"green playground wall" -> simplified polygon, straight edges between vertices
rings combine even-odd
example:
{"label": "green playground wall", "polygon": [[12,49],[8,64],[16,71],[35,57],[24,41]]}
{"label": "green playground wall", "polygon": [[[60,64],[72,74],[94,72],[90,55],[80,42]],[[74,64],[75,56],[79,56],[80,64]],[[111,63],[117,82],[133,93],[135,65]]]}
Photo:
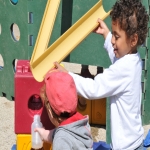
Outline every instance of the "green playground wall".
{"label": "green playground wall", "polygon": [[[19,1],[15,5],[9,0],[0,0],[0,53],[2,56],[4,63],[4,68],[0,72],[0,96],[6,96],[10,100],[14,100],[14,73],[15,75],[14,67],[14,63],[15,59],[28,59],[30,60],[40,25],[44,12],[47,0],[11,0],[13,1]],[[91,33],[88,37],[84,39],[64,61],[69,62],[86,65],[90,65],[99,66],[106,68],[110,65],[110,61],[106,52],[103,47],[104,42],[104,38],[94,33]],[[50,45],[68,29],[73,24],[95,4],[99,1],[97,0],[61,0],[58,12],[49,44]],[[138,48],[141,55],[143,62],[142,87],[142,98],[141,113],[142,117],[143,125],[150,124],[150,61],[150,29],[145,43],[145,44]],[[20,32],[20,40],[16,41],[13,39],[12,34],[11,27],[14,23],[18,25]],[[107,141],[110,142],[110,130],[109,107],[109,97],[107,103],[107,126],[106,124],[107,132]],[[115,2],[117,0],[103,0],[103,5],[105,10],[109,11]],[[150,0],[142,0],[147,10],[148,14],[150,14],[149,7],[150,9]],[[105,21],[110,28],[111,22],[109,16]],[[150,28],[150,21],[149,26]]]}

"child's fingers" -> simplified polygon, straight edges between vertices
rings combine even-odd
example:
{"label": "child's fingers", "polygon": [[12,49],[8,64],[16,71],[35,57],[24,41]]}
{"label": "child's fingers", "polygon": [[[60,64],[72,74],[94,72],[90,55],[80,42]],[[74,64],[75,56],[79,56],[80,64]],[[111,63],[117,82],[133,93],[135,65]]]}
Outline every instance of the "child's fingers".
{"label": "child's fingers", "polygon": [[48,73],[55,72],[59,72],[57,71],[66,72],[68,71],[64,68],[63,64],[59,64],[58,62],[54,62],[54,67],[48,71],[50,72]]}
{"label": "child's fingers", "polygon": [[97,21],[98,25],[97,26],[92,32],[98,33],[100,25],[100,21],[99,17]]}
{"label": "child's fingers", "polygon": [[102,26],[104,22],[103,22],[99,17],[97,22],[99,23],[99,27],[103,27]]}
{"label": "child's fingers", "polygon": [[97,23],[98,23],[97,27],[94,31],[95,33],[103,35],[104,29],[104,22],[99,18],[98,17]]}
{"label": "child's fingers", "polygon": [[59,62],[54,62],[55,69],[58,71],[60,71],[64,70],[64,69],[63,65],[58,63]]}
{"label": "child's fingers", "polygon": [[35,128],[34,131],[35,132],[39,132],[39,128]]}
{"label": "child's fingers", "polygon": [[38,132],[41,136],[42,134],[45,129],[43,128],[36,128],[35,127],[34,132]]}
{"label": "child's fingers", "polygon": [[34,132],[38,132],[43,142],[43,133],[45,129],[43,128],[36,128],[35,127]]}
{"label": "child's fingers", "polygon": [[97,21],[99,23],[101,23],[102,21],[99,17]]}
{"label": "child's fingers", "polygon": [[54,62],[54,67],[49,70],[49,72],[60,71],[56,69],[60,68],[58,67],[60,66],[58,62]]}
{"label": "child's fingers", "polygon": [[60,64],[58,62],[54,62],[55,69],[57,69],[61,68]]}
{"label": "child's fingers", "polygon": [[33,130],[35,131],[41,131],[45,129],[43,128],[38,128],[38,127]]}
{"label": "child's fingers", "polygon": [[64,67],[57,62],[54,62],[55,69],[58,71],[64,72],[68,72]]}

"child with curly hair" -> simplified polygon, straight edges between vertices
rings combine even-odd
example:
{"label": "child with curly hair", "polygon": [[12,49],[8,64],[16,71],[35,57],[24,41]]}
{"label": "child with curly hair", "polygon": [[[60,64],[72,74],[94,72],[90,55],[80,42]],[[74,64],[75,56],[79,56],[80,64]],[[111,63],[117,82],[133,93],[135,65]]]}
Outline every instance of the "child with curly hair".
{"label": "child with curly hair", "polygon": [[[105,69],[103,73],[99,74],[93,79],[88,78],[84,78],[80,76],[70,72],[69,73],[74,79],[76,86],[78,94],[88,99],[99,99],[105,97],[110,97],[110,106],[111,128],[111,148],[114,150],[143,150],[143,135],[144,131],[142,126],[141,115],[141,99],[142,95],[141,88],[142,61],[138,52],[138,47],[144,43],[145,41],[148,30],[148,16],[145,8],[142,4],[140,0],[118,0],[113,7],[110,16],[112,20],[112,32],[110,32],[106,25],[102,20],[98,19],[99,25],[95,32],[104,36],[105,40],[104,47],[107,51],[112,63],[109,68]],[[68,72],[56,62],[54,64],[57,69],[61,71]]]}

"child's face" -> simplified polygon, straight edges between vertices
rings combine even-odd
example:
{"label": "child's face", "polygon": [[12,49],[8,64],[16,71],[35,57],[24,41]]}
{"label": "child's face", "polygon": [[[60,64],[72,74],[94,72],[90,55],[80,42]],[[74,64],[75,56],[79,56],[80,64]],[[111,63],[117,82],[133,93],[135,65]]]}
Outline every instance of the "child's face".
{"label": "child's face", "polygon": [[112,38],[111,42],[114,49],[114,51],[116,58],[120,58],[127,54],[130,54],[132,50],[131,43],[130,39],[127,39],[127,37],[125,31],[121,29],[117,21],[112,21]]}

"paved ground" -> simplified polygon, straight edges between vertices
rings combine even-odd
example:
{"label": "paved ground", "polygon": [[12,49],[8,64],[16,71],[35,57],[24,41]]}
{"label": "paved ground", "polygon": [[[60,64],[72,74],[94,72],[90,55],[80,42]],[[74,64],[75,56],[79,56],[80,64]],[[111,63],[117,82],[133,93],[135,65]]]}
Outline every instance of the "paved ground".
{"label": "paved ground", "polygon": [[3,97],[0,97],[0,150],[11,150],[12,145],[15,144],[16,137],[14,131],[14,102],[12,101],[10,101]]}

